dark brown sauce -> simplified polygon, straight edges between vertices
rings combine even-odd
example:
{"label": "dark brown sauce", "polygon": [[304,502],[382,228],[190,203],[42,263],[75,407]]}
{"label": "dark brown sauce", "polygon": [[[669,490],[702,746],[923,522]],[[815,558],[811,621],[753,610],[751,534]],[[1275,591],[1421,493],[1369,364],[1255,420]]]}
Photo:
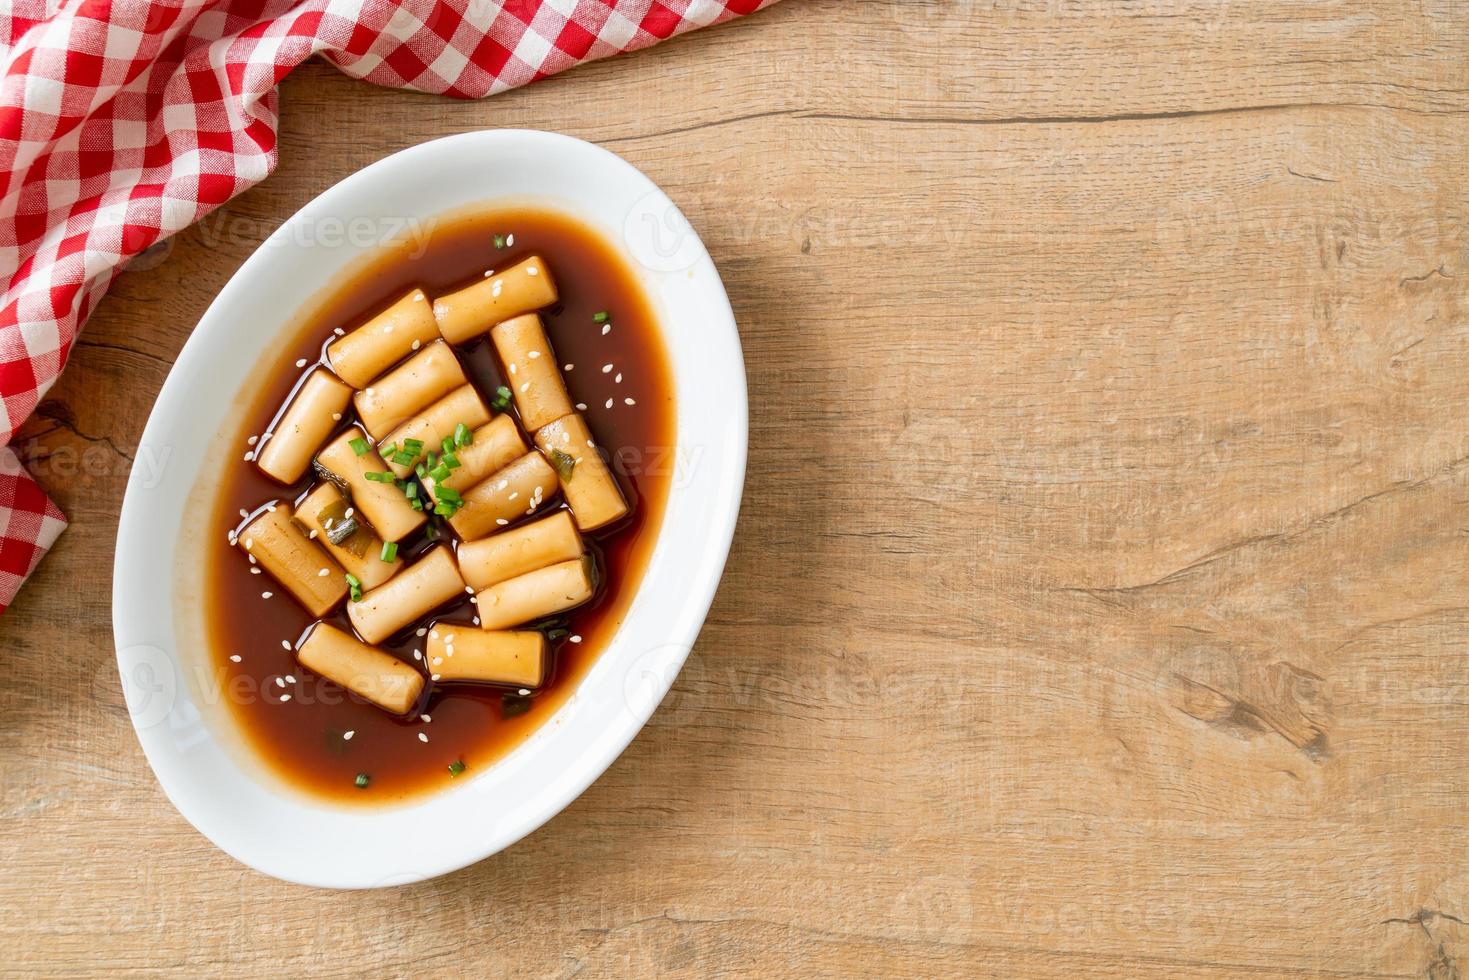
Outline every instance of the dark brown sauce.
{"label": "dark brown sauce", "polygon": [[[536,207],[480,211],[437,221],[426,240],[389,246],[308,312],[293,340],[277,354],[269,382],[255,393],[240,431],[226,434],[236,451],[213,508],[207,541],[206,596],[210,651],[225,697],[257,755],[280,777],[313,795],[356,803],[382,803],[420,795],[471,777],[514,748],[553,714],[614,635],[638,587],[661,520],[673,466],[675,406],[665,351],[651,307],[626,262],[600,235],[569,216]],[[421,717],[395,718],[298,665],[292,647],[316,621],[266,574],[252,574],[245,555],[228,543],[226,532],[271,500],[295,501],[312,485],[310,474],[294,487],[282,487],[244,459],[249,436],[263,434],[301,376],[318,361],[335,328],[352,330],[416,284],[435,297],[481,278],[488,268],[504,269],[533,253],[542,256],[558,280],[560,303],[541,313],[560,364],[573,401],[580,404],[598,443],[608,451],[633,513],[617,526],[588,536],[601,575],[597,599],[549,624],[582,641],[554,641],[549,681],[528,699],[501,688],[431,685]],[[415,629],[431,621],[469,623],[476,612],[467,595],[381,646],[421,670],[412,652],[425,646]],[[503,381],[487,336],[458,349],[466,370],[487,398]],[[421,532],[401,543],[401,554],[413,556],[433,545]],[[611,331],[605,334],[592,317],[601,310],[611,313]],[[351,633],[344,608],[325,619]],[[511,234],[514,244],[496,250],[494,236]],[[452,778],[448,767],[460,761],[466,772]],[[366,789],[354,785],[359,772],[370,777]]]}

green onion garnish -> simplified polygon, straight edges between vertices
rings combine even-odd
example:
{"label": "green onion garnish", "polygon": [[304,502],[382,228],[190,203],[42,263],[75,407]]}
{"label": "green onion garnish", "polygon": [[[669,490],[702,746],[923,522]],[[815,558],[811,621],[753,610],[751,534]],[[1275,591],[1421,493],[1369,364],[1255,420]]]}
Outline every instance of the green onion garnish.
{"label": "green onion garnish", "polygon": [[387,483],[393,483],[395,480],[394,474],[389,471],[365,471],[362,475],[367,480],[372,482]]}
{"label": "green onion garnish", "polygon": [[394,463],[405,466],[413,464],[415,459],[415,455],[403,450],[400,450],[393,453],[391,458]]}
{"label": "green onion garnish", "polygon": [[365,773],[358,773],[355,778],[354,785],[358,788],[364,788],[368,786],[371,777]]}
{"label": "green onion garnish", "polygon": [[396,542],[388,541],[383,543],[380,555],[380,560],[386,563],[391,563],[396,560],[398,547]]}
{"label": "green onion garnish", "polygon": [[563,481],[570,481],[576,464],[576,459],[568,454],[553,448],[550,452],[551,462],[555,470]]}
{"label": "green onion garnish", "polygon": [[362,584],[360,580],[350,573],[345,573],[345,579],[349,587],[350,599],[354,602],[358,602],[362,600]]}
{"label": "green onion garnish", "polygon": [[438,482],[448,478],[451,472],[450,467],[445,464],[441,463],[429,470],[427,474],[428,478]]}
{"label": "green onion garnish", "polygon": [[421,500],[415,497],[409,499],[409,503],[413,510],[422,512],[423,508],[423,504]]}
{"label": "green onion garnish", "polygon": [[598,324],[606,324],[610,319],[610,314],[605,311],[594,313],[593,317],[593,321]]}
{"label": "green onion garnish", "polygon": [[445,436],[441,442],[440,447],[443,454],[447,454],[452,453],[455,447],[452,436]]}
{"label": "green onion garnish", "polygon": [[453,435],[454,444],[457,449],[473,443],[473,432],[466,424],[461,422],[457,425]]}
{"label": "green onion garnish", "polygon": [[446,451],[441,458],[441,464],[452,470],[459,468],[462,464],[455,453],[452,451]]}
{"label": "green onion garnish", "polygon": [[464,772],[466,767],[462,760],[456,760],[447,767],[451,777],[456,777],[463,772]]}
{"label": "green onion garnish", "polygon": [[506,236],[502,234],[495,235],[493,240],[494,246],[497,250],[503,250],[506,246]]}
{"label": "green onion garnish", "polygon": [[437,504],[434,509],[434,514],[447,518],[453,516],[457,509],[454,505],[445,502]]}
{"label": "green onion garnish", "polygon": [[402,449],[416,456],[420,454],[424,448],[424,444],[421,440],[404,438]]}
{"label": "green onion garnish", "polygon": [[509,388],[503,385],[498,387],[494,395],[491,400],[491,407],[498,411],[502,411],[509,405],[511,398],[511,392]]}
{"label": "green onion garnish", "polygon": [[457,507],[463,503],[461,494],[453,488],[446,486],[438,486],[435,491],[435,495],[440,502],[448,503]]}
{"label": "green onion garnish", "polygon": [[421,480],[425,478],[427,474],[427,467],[423,462],[419,462],[415,467],[415,472],[418,478]]}
{"label": "green onion garnish", "polygon": [[405,494],[410,500],[417,498],[419,486],[416,482],[405,482],[403,485],[403,490]]}
{"label": "green onion garnish", "polygon": [[356,437],[349,441],[349,445],[357,456],[365,455],[369,451],[370,447],[367,441],[361,437]]}

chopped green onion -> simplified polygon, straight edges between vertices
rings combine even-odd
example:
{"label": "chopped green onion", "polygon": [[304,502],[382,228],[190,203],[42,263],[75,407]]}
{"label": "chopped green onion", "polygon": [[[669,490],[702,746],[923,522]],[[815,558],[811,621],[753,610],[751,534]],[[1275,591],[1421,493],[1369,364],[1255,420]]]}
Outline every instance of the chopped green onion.
{"label": "chopped green onion", "polygon": [[440,535],[439,527],[431,522],[425,526],[425,538],[429,541],[437,541]]}
{"label": "chopped green onion", "polygon": [[455,447],[452,436],[446,436],[441,442],[440,447],[443,454],[448,454],[452,453]]}
{"label": "chopped green onion", "polygon": [[466,767],[462,760],[456,760],[447,767],[451,777],[456,777],[463,772],[464,772]]}
{"label": "chopped green onion", "polygon": [[393,483],[395,480],[394,474],[389,471],[364,471],[362,475],[367,480],[372,482],[387,483]]}
{"label": "chopped green onion", "polygon": [[493,240],[494,246],[497,250],[503,250],[506,246],[506,236],[502,234],[495,235]]}
{"label": "chopped green onion", "polygon": [[452,451],[446,451],[441,458],[441,464],[452,470],[459,468],[462,464],[456,454]]}
{"label": "chopped green onion", "polygon": [[419,462],[415,467],[415,472],[418,478],[421,480],[425,478],[427,474],[427,467],[423,462]]}
{"label": "chopped green onion", "polygon": [[455,506],[447,503],[440,503],[435,506],[434,511],[435,514],[446,518],[452,517],[455,513],[457,509]]}
{"label": "chopped green onion", "polygon": [[403,486],[403,490],[406,496],[410,499],[416,499],[418,494],[419,486],[416,482],[404,482]]}
{"label": "chopped green onion", "polygon": [[370,447],[367,441],[361,437],[356,437],[349,441],[349,445],[357,456],[365,455],[369,451]]}
{"label": "chopped green onion", "polygon": [[568,454],[553,448],[550,452],[551,462],[555,470],[563,481],[570,481],[576,464],[576,459]]}
{"label": "chopped green onion", "polygon": [[459,448],[473,443],[473,432],[466,424],[461,422],[456,427],[453,436],[455,447]]}
{"label": "chopped green onion", "polygon": [[462,497],[460,493],[453,488],[446,486],[440,486],[436,488],[435,495],[440,502],[448,503],[457,507],[462,505]]}
{"label": "chopped green onion", "polygon": [[429,470],[427,477],[437,482],[448,478],[451,472],[450,467],[441,463]]}
{"label": "chopped green onion", "polygon": [[360,580],[350,573],[346,573],[345,578],[349,588],[351,602],[358,602],[362,600],[362,584]]}
{"label": "chopped green onion", "polygon": [[364,788],[368,786],[371,777],[365,773],[358,773],[355,778],[354,785],[358,788]]}
{"label": "chopped green onion", "polygon": [[415,496],[408,501],[413,510],[422,512],[423,508],[423,502]]}
{"label": "chopped green onion", "polygon": [[397,464],[405,466],[413,464],[415,459],[415,455],[403,450],[399,450],[392,454],[392,461]]}
{"label": "chopped green onion", "polygon": [[570,634],[569,630],[564,628],[558,627],[546,630],[546,636],[547,640],[554,643],[567,638]]}
{"label": "chopped green onion", "polygon": [[502,719],[506,719],[527,713],[531,705],[531,698],[506,693],[502,697]]}
{"label": "chopped green onion", "polygon": [[421,440],[404,438],[402,449],[416,456],[420,454],[424,448],[424,444]]}
{"label": "chopped green onion", "polygon": [[610,314],[605,311],[594,313],[593,317],[593,321],[598,324],[606,324],[610,319]]}
{"label": "chopped green onion", "polygon": [[383,543],[380,555],[380,560],[386,563],[391,563],[396,560],[398,547],[396,542],[388,541]]}
{"label": "chopped green onion", "polygon": [[509,388],[503,385],[498,387],[494,395],[491,399],[491,406],[497,411],[502,411],[509,405],[511,398],[511,392]]}

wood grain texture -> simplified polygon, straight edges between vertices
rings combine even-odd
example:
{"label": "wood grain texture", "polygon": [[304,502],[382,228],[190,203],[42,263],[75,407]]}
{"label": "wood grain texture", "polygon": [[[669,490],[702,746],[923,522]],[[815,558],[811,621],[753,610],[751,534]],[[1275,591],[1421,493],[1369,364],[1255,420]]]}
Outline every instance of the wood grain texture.
{"label": "wood grain texture", "polygon": [[[1088,0],[791,0],[756,17],[471,105],[372,89],[311,64],[283,87],[281,165],[274,176],[177,240],[161,265],[124,275],[90,322],[66,375],[20,442],[73,524],[0,626],[1,940],[11,970],[46,973],[399,973],[427,968],[534,975],[789,974],[1454,977],[1469,968],[1469,78],[1469,9],[1462,0],[1153,0],[1127,5]],[[187,826],[158,790],[131,731],[113,665],[109,619],[111,548],[129,460],[170,363],[213,295],[272,228],[328,185],[399,147],[488,125],[557,129],[609,145],[662,183],[698,227],[724,275],[742,327],[753,404],[748,487],[734,552],[707,626],[672,694],[622,759],[564,814],[508,852],[447,878],[404,889],[341,895],[287,886],[242,869]]]}

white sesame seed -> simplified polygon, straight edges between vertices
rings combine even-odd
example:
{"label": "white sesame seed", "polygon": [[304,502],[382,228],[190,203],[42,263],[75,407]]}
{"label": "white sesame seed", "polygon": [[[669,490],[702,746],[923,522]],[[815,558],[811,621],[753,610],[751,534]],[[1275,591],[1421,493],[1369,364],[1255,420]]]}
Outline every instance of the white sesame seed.
{"label": "white sesame seed", "polygon": [[569,637],[570,642],[575,643],[582,643],[582,637],[578,634],[574,634]]}
{"label": "white sesame seed", "polygon": [[614,400],[610,398],[605,401],[605,407],[610,410],[613,406]]}
{"label": "white sesame seed", "polygon": [[297,368],[301,368],[305,367],[308,362],[306,359],[302,358],[297,360],[296,365]]}
{"label": "white sesame seed", "polygon": [[584,403],[577,403],[575,407],[580,411],[585,411],[589,407]]}
{"label": "white sesame seed", "polygon": [[428,743],[429,739],[426,733],[422,732],[418,733],[418,737],[421,742]]}
{"label": "white sesame seed", "polygon": [[531,693],[529,689],[521,688],[518,692],[520,696],[527,696]]}
{"label": "white sesame seed", "polygon": [[427,714],[421,714],[421,720],[425,723],[431,723],[431,716]]}
{"label": "white sesame seed", "polygon": [[612,372],[614,366],[613,363],[608,363],[603,366],[601,370],[604,374]]}
{"label": "white sesame seed", "polygon": [[464,591],[468,594],[473,595],[474,591],[472,587],[466,586]]}
{"label": "white sesame seed", "polygon": [[348,507],[343,514],[344,518],[351,518],[354,514],[354,508]]}
{"label": "white sesame seed", "polygon": [[425,294],[420,291],[415,293],[413,298],[415,302],[421,302],[426,300]]}
{"label": "white sesame seed", "polygon": [[257,565],[257,560],[253,554],[247,554],[247,558],[251,566]]}
{"label": "white sesame seed", "polygon": [[625,404],[628,406],[632,406],[636,404],[635,400],[630,397],[624,399]]}
{"label": "white sesame seed", "polygon": [[483,278],[488,278],[494,274],[494,269],[486,269],[483,275]]}
{"label": "white sesame seed", "polygon": [[340,421],[343,415],[339,412],[333,412],[332,415],[333,421]]}
{"label": "white sesame seed", "polygon": [[319,533],[318,530],[313,528],[309,531],[308,538],[311,539],[315,539]]}
{"label": "white sesame seed", "polygon": [[601,333],[604,336],[610,333],[611,328],[611,324],[609,323],[603,325]]}
{"label": "white sesame seed", "polygon": [[274,504],[267,506],[267,513],[275,513],[277,508]]}
{"label": "white sesame seed", "polygon": [[519,496],[518,491],[514,491],[507,497],[507,501],[513,501]]}
{"label": "white sesame seed", "polygon": [[250,567],[250,574],[261,574],[261,569],[257,567]]}
{"label": "white sesame seed", "polygon": [[538,267],[532,266],[528,266],[525,273],[529,276],[534,276],[538,275],[539,271]]}
{"label": "white sesame seed", "polygon": [[574,363],[568,363],[564,365],[563,370],[568,372],[572,371],[574,367]]}
{"label": "white sesame seed", "polygon": [[442,664],[443,658],[441,657],[433,657],[430,662],[431,666],[438,666]]}
{"label": "white sesame seed", "polygon": [[430,639],[437,639],[439,636],[437,629],[430,631],[429,635]]}
{"label": "white sesame seed", "polygon": [[363,392],[367,397],[371,397],[374,395],[375,389],[372,387],[367,387]]}
{"label": "white sesame seed", "polygon": [[384,328],[384,334],[388,334],[394,331],[395,325],[396,324],[390,323]]}
{"label": "white sesame seed", "polygon": [[422,345],[421,340],[415,339],[411,345],[411,349],[415,351],[419,350]]}
{"label": "white sesame seed", "polygon": [[621,383],[623,376],[621,372],[620,372],[615,375],[614,380],[615,383]]}
{"label": "white sesame seed", "polygon": [[481,624],[480,618],[476,616],[472,620],[473,625],[477,626]]}
{"label": "white sesame seed", "polygon": [[229,656],[230,661],[237,663],[241,662],[241,656],[237,654]]}
{"label": "white sesame seed", "polygon": [[292,695],[288,693],[282,694],[280,698],[281,702],[286,702],[291,701]]}
{"label": "white sesame seed", "polygon": [[342,328],[338,327],[339,328],[334,328],[333,332],[337,336],[344,336],[345,332]]}
{"label": "white sesame seed", "polygon": [[533,350],[528,353],[528,358],[533,359],[539,358],[541,354],[538,350]]}
{"label": "white sesame seed", "polygon": [[413,652],[414,659],[420,662],[423,658],[422,652],[416,648]]}
{"label": "white sesame seed", "polygon": [[355,730],[349,730],[344,732],[342,737],[344,741],[350,741],[355,734]]}
{"label": "white sesame seed", "polygon": [[[471,596],[469,600],[470,603],[477,605],[477,597]],[[477,617],[475,621],[478,625],[478,621]]]}
{"label": "white sesame seed", "polygon": [[441,678],[440,674],[435,673],[431,675],[431,680],[437,681]]}
{"label": "white sesame seed", "polygon": [[496,521],[497,525],[502,526],[508,525],[508,520],[501,518],[497,518]]}
{"label": "white sesame seed", "polygon": [[272,597],[273,593],[269,591],[264,591],[266,592],[262,592],[261,597],[264,599],[268,599]]}
{"label": "white sesame seed", "polygon": [[509,374],[513,375],[517,373],[517,366],[514,362],[508,363],[508,370]]}
{"label": "white sesame seed", "polygon": [[329,575],[329,569],[325,568],[321,568],[318,573],[319,577],[325,577]]}
{"label": "white sesame seed", "polygon": [[515,237],[513,233],[506,236],[506,247],[513,247],[515,242]]}
{"label": "white sesame seed", "polygon": [[275,679],[277,686],[283,688],[286,686],[286,682],[283,677],[277,677]]}
{"label": "white sesame seed", "polygon": [[249,518],[249,512],[244,509],[240,509],[238,512],[241,518]]}
{"label": "white sesame seed", "polygon": [[285,678],[287,682],[292,684],[297,683],[297,678],[290,674],[286,674]]}
{"label": "white sesame seed", "polygon": [[521,384],[519,391],[523,393],[527,391],[530,383],[531,382],[527,381]]}
{"label": "white sesame seed", "polygon": [[290,651],[292,648],[290,641],[286,640],[282,640],[281,644],[284,650]]}
{"label": "white sesame seed", "polygon": [[416,630],[416,635],[420,637],[424,636],[427,632],[427,628],[420,628]]}
{"label": "white sesame seed", "polygon": [[256,444],[258,440],[258,436],[251,435],[247,440],[247,444],[252,446]]}

